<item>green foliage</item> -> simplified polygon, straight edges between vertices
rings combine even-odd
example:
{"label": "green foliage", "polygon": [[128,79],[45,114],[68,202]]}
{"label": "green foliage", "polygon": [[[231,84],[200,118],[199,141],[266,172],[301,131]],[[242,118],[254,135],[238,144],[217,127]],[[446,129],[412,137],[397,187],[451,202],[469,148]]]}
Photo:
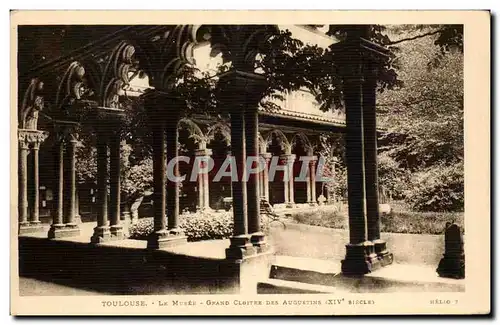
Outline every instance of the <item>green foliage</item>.
{"label": "green foliage", "polygon": [[147,237],[153,233],[154,229],[154,222],[153,218],[143,218],[138,220],[138,222],[134,224],[129,227],[129,238],[132,239],[139,239],[143,240],[147,239]]}
{"label": "green foliage", "polygon": [[120,150],[121,152],[120,156],[121,164],[121,194],[124,196],[123,201],[130,201],[140,196],[144,196],[146,191],[150,190],[153,186],[153,164],[152,159],[148,157],[140,160],[135,159],[132,146],[123,141],[122,141]]}
{"label": "green foliage", "polygon": [[464,214],[459,212],[450,213],[448,212],[420,212],[400,211],[396,211],[389,214],[385,214],[381,216],[381,232],[418,234],[443,234],[445,230],[445,226],[447,222],[455,222],[464,230]]}
{"label": "green foliage", "polygon": [[413,174],[409,188],[406,192],[406,200],[415,211],[463,211],[464,207],[464,172],[462,163],[457,163],[451,166],[446,166],[438,165]]}
{"label": "green foliage", "polygon": [[181,226],[185,233],[189,241],[197,241],[213,239],[223,239],[228,238],[232,235],[233,227],[233,214],[228,212],[220,213],[211,213],[199,212],[197,213],[187,215],[181,222]]}
{"label": "green foliage", "polygon": [[[381,214],[381,231],[395,233],[422,234],[440,234],[444,233],[445,225],[448,222],[456,222],[463,230],[464,222],[464,214],[461,212],[420,212],[408,211],[405,206],[402,210],[399,205],[394,205],[391,214]],[[298,223],[336,229],[348,229],[348,215],[346,210],[340,210],[334,206],[321,206],[310,210],[292,211],[289,214],[292,220]]]}
{"label": "green foliage", "polygon": [[[195,212],[197,213],[185,214],[180,215],[180,226],[183,230],[189,241],[197,241],[219,239],[226,239],[233,235],[233,212]],[[154,231],[153,225],[154,223],[153,218],[141,218],[136,225],[131,226],[129,230],[130,238],[144,240]],[[261,218],[261,225],[262,231],[267,232],[268,226],[265,218]]]}
{"label": "green foliage", "polygon": [[[120,145],[121,183],[121,192],[124,202],[130,199],[134,199],[139,196],[143,196],[145,192],[152,188],[153,178],[152,165],[153,167],[152,159],[149,157],[139,160],[134,157],[132,146],[123,141]],[[79,182],[92,183],[96,183],[97,167],[97,152],[92,143],[88,142],[78,148],[77,152],[76,167],[77,178]]]}
{"label": "green foliage", "polygon": [[345,161],[345,136],[341,133],[336,134],[325,134],[320,137],[320,144],[319,151],[325,162],[324,169],[334,171],[332,176],[329,181],[325,183],[327,188],[335,193],[335,197],[345,197],[347,194],[347,173]]}
{"label": "green foliage", "polygon": [[[464,158],[463,111],[463,55],[459,46],[459,28],[455,26],[433,27],[417,26],[417,31],[400,29],[393,32],[412,40],[400,42],[400,50],[396,59],[399,65],[398,74],[403,84],[395,89],[383,92],[378,98],[378,107],[381,124],[388,130],[381,142],[385,144],[381,149],[380,169],[381,183],[394,187],[399,182],[406,188],[403,192],[410,207],[420,211],[463,211],[463,162]],[[446,47],[439,38],[445,29],[456,36],[455,41],[449,39],[450,44]],[[414,39],[414,33],[427,36]],[[398,186],[395,192],[401,192],[402,187]]]}
{"label": "green foliage", "polygon": [[76,165],[75,167],[77,180],[81,183],[94,183],[96,178],[97,172],[97,152],[96,148],[87,144],[85,144],[78,147],[76,151]]}
{"label": "green foliage", "polygon": [[389,154],[399,161],[406,160],[405,165],[411,169],[419,168],[432,165],[439,162],[455,162],[463,159],[463,55],[459,52],[451,53],[442,59],[439,64],[434,65],[433,60],[440,50],[434,46],[432,39],[421,39],[404,44],[399,60],[402,68],[397,72],[405,85],[393,91],[387,91],[379,96],[378,103],[382,124],[392,133],[405,135],[403,140],[386,149],[391,150]]}
{"label": "green foliage", "polygon": [[397,161],[390,156],[387,152],[382,152],[378,154],[378,176],[379,186],[383,188],[387,191],[392,193],[392,198],[397,198],[402,197],[406,188],[409,176],[407,170],[401,168]]}
{"label": "green foliage", "polygon": [[339,211],[338,207],[331,205],[324,206],[318,206],[307,210],[291,211],[287,213],[294,221],[298,223],[316,226],[339,229],[348,229],[348,221],[347,214],[343,211]]}

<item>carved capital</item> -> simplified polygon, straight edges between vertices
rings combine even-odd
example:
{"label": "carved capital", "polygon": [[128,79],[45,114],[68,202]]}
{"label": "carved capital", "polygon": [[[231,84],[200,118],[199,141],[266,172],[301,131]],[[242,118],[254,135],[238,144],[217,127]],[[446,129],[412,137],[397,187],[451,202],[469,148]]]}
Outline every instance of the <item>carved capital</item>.
{"label": "carved capital", "polygon": [[295,161],[296,157],[296,155],[294,154],[285,154],[280,156],[280,160],[282,161],[286,164],[291,164]]}
{"label": "carved capital", "polygon": [[279,31],[276,25],[205,25],[204,27],[210,30],[210,40],[212,47],[212,56],[222,53],[224,61],[231,61],[234,68],[238,70],[249,72],[254,72],[255,68],[257,54],[261,51],[264,45],[270,37]]}
{"label": "carved capital", "polygon": [[222,101],[226,103],[229,107],[233,107],[239,109],[237,106],[242,106],[246,109],[258,109],[258,104],[263,97],[268,84],[264,76],[254,73],[250,73],[237,70],[231,70],[219,76],[219,81],[223,90],[222,91]]}
{"label": "carved capital", "polygon": [[212,155],[212,149],[209,149],[205,148],[203,149],[199,149],[195,150],[195,156],[205,156],[207,157]]}
{"label": "carved capital", "polygon": [[32,146],[35,148],[39,148],[40,144],[48,138],[49,134],[48,132],[35,130],[20,129],[19,131],[18,129],[18,136],[19,144],[21,149],[26,149]]}
{"label": "carved capital", "polygon": [[186,103],[185,99],[175,96],[170,95],[169,93],[157,90],[148,91],[144,96],[145,106],[148,118],[150,119],[151,123],[166,125],[177,124],[182,117],[186,107]]}
{"label": "carved capital", "polygon": [[386,48],[370,41],[363,37],[363,34],[353,34],[343,41],[333,45],[331,47],[334,56],[334,62],[337,67],[340,74],[343,78],[345,82],[363,82],[365,77],[373,77],[376,72],[376,67],[388,60],[390,51]]}
{"label": "carved capital", "polygon": [[80,126],[78,123],[70,121],[56,120],[54,123],[54,129],[56,137],[56,141],[59,143],[61,142],[68,143],[73,141],[78,142],[78,130]]}
{"label": "carved capital", "polygon": [[262,152],[264,153],[260,153],[260,156],[264,159],[265,159],[266,162],[269,162],[272,157],[272,153],[266,152]]}
{"label": "carved capital", "polygon": [[96,107],[90,114],[89,119],[91,122],[93,127],[96,131],[102,135],[110,136],[119,134],[121,132],[123,123],[125,116],[125,111],[121,109],[112,108],[106,107]]}

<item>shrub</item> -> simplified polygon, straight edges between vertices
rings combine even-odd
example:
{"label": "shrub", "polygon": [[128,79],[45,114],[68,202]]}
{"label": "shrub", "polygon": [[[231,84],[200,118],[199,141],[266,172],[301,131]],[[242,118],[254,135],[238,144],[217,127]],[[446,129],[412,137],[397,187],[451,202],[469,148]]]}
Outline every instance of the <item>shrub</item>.
{"label": "shrub", "polygon": [[305,210],[291,211],[287,213],[295,222],[305,224],[330,228],[341,229],[348,229],[348,221],[347,214],[342,211],[339,211],[338,207],[329,205],[325,206],[320,206]]}
{"label": "shrub", "polygon": [[464,207],[464,175],[462,162],[451,166],[443,166],[441,165],[427,169],[421,172],[415,173],[411,180],[410,187],[406,192],[406,201],[413,210],[418,211],[463,211]]}
{"label": "shrub", "polygon": [[[454,222],[463,228],[464,224],[464,214],[461,212],[419,212],[407,211],[405,206],[398,202],[393,207],[391,214],[381,214],[381,232],[421,234],[443,234],[447,222]],[[306,210],[293,211],[287,212],[291,219],[298,223],[337,229],[348,229],[348,209],[340,210],[334,206],[323,206],[313,208]]]}
{"label": "shrub", "polygon": [[394,198],[400,198],[403,194],[405,187],[407,183],[407,171],[400,167],[398,163],[386,152],[383,152],[378,155],[378,176],[379,186],[390,192]]}
{"label": "shrub", "polygon": [[390,214],[381,215],[381,231],[384,232],[400,233],[421,234],[440,234],[444,233],[446,222],[456,222],[463,230],[464,224],[463,213],[459,212],[452,213],[448,212],[412,212],[394,211]]}
{"label": "shrub", "polygon": [[134,239],[144,239],[152,233],[154,229],[154,225],[153,218],[143,218],[138,220],[138,222],[129,227],[129,238]]}
{"label": "shrub", "polygon": [[[179,226],[182,228],[189,241],[198,241],[216,239],[225,239],[230,237],[233,233],[233,216],[232,212],[198,212],[190,214],[182,214],[180,217],[180,222]],[[143,218],[138,221],[138,223],[130,227],[129,232],[129,238],[144,240],[153,232],[154,218]],[[261,225],[262,231],[267,232],[268,227],[264,217],[262,219]]]}
{"label": "shrub", "polygon": [[233,217],[232,213],[225,212],[221,213],[214,213],[198,212],[191,214],[186,214],[180,225],[189,241],[197,241],[213,239],[223,239],[228,238],[232,235],[233,229]]}

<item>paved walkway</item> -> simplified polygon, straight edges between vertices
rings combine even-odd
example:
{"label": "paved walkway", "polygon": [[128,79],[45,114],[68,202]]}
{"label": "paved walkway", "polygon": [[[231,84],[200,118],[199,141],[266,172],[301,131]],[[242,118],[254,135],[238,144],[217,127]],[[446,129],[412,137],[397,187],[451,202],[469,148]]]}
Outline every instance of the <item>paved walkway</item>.
{"label": "paved walkway", "polygon": [[[348,231],[328,228],[288,223],[285,228],[277,222],[271,225],[269,240],[274,247],[277,255],[319,259],[340,265],[340,261],[345,257],[345,245],[348,241]],[[424,265],[432,271],[438,264],[443,252],[444,240],[442,236],[430,235],[418,235],[383,233],[382,238],[387,240],[389,249],[394,253],[396,263],[417,265]],[[19,282],[21,295],[98,295],[103,293],[82,288],[74,288],[61,283],[57,284],[43,280],[23,277]],[[215,240],[187,244],[166,249],[176,254],[214,259],[224,259],[225,250],[229,245],[229,240]],[[76,242],[88,243],[96,223],[90,222],[81,224],[81,236],[70,239]],[[122,247],[142,249],[146,247],[146,241],[128,240],[117,242],[110,242],[103,245],[116,245]],[[161,291],[167,293],[171,285],[167,283],[163,283]],[[47,232],[30,235],[36,237],[46,238]],[[133,291],[144,292],[144,287],[130,289]],[[152,286],[158,292],[160,284],[155,282]]]}
{"label": "paved walkway", "polygon": [[52,282],[48,282],[37,279],[23,277],[19,277],[19,291],[21,296],[76,296],[99,295],[103,294],[95,291],[86,290],[58,284]]}

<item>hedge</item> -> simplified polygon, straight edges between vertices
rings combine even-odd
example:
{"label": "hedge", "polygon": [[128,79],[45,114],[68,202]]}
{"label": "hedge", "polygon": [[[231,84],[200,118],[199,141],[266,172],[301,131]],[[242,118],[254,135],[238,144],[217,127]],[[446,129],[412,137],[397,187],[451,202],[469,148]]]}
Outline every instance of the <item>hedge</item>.
{"label": "hedge", "polygon": [[[447,222],[456,222],[463,230],[464,224],[464,213],[460,212],[425,212],[403,211],[396,208],[389,214],[381,214],[381,232],[419,234],[443,234]],[[286,213],[293,222],[310,225],[338,229],[348,229],[348,213],[346,209],[340,210],[334,206],[323,206],[307,210],[290,211]]]}
{"label": "hedge", "polygon": [[[230,237],[233,233],[233,216],[232,212],[196,212],[198,213],[184,214],[180,215],[180,221],[179,225],[183,230],[189,241],[198,241],[216,239],[225,239]],[[134,239],[145,240],[154,230],[154,218],[143,218],[129,228],[129,238]],[[261,227],[264,232],[267,232],[268,226],[264,218],[262,218]]]}

